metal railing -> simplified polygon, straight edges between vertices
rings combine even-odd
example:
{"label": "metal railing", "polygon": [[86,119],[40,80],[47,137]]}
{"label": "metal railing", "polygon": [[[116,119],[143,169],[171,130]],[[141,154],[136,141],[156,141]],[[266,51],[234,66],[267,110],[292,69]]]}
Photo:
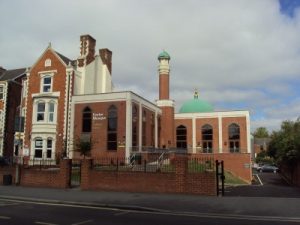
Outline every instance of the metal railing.
{"label": "metal railing", "polygon": [[92,165],[93,169],[101,171],[121,171],[148,172],[174,172],[175,170],[175,166],[168,161],[168,163],[157,163],[160,161],[158,156],[155,161],[151,160],[143,159],[142,155],[135,155],[134,157],[114,158],[99,158],[93,159],[93,163]]}

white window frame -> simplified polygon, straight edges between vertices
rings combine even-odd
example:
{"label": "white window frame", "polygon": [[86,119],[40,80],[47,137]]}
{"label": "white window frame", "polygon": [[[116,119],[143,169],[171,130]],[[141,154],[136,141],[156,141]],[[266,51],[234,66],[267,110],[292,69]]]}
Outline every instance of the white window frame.
{"label": "white window frame", "polygon": [[[34,146],[34,158],[41,159],[43,158],[43,145],[44,147],[43,139],[41,137],[37,137],[33,140]],[[36,153],[37,149],[39,151],[41,151],[41,157],[36,157]],[[37,148],[36,143],[37,141],[41,141],[41,143],[42,145],[38,147]]]}
{"label": "white window frame", "polygon": [[[33,111],[33,122],[35,123],[54,124],[56,123],[57,115],[57,100],[51,99],[39,99],[34,102]],[[45,104],[44,119],[39,121],[38,120],[38,114],[43,112],[39,112],[38,109],[38,105],[39,103],[43,103]],[[50,112],[50,104],[53,104],[53,111]],[[52,115],[52,120],[50,120],[50,115]]]}
{"label": "white window frame", "polygon": [[[45,101],[38,101],[36,105],[36,115],[35,119],[36,117],[36,122],[45,122],[46,111],[47,109],[47,105]],[[39,104],[44,104],[44,111],[39,111]],[[43,116],[43,120],[38,120],[39,113],[40,114],[44,115]]]}
{"label": "white window frame", "polygon": [[[33,135],[31,142],[31,150],[30,157],[31,159],[40,160],[55,160],[55,147],[56,143],[55,136],[57,134],[47,134],[43,133],[45,134],[39,134]],[[35,155],[36,149],[42,151],[41,157],[35,157]],[[42,145],[41,147],[36,148],[36,141],[39,140],[40,140]],[[49,147],[48,149],[48,140],[51,140],[51,148]],[[49,151],[51,151],[51,156],[49,157],[47,157],[48,150]]]}
{"label": "white window frame", "polygon": [[[43,74],[41,75],[40,88],[40,93],[52,93],[53,85],[53,74],[50,74],[46,73],[48,74]],[[50,84],[45,84],[44,81],[46,78],[50,78],[51,80]],[[49,89],[49,91],[44,91],[44,87],[46,86],[50,86]]]}
{"label": "white window frame", "polygon": [[47,67],[51,67],[51,62],[52,64],[51,59],[50,60],[49,58],[45,60],[44,66]]}

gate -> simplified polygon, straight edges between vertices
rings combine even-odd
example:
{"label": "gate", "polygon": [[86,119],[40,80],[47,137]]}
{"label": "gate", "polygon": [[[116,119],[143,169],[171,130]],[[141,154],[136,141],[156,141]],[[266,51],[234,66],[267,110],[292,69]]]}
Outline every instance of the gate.
{"label": "gate", "polygon": [[[225,179],[224,172],[224,163],[223,159],[220,163],[217,159],[216,161],[216,184],[217,196],[219,196],[221,191],[221,196],[224,196],[224,183]],[[220,180],[221,182],[221,189],[220,186]]]}
{"label": "gate", "polygon": [[71,186],[72,188],[79,187],[80,187],[81,175],[81,160],[79,159],[72,159],[71,172]]}

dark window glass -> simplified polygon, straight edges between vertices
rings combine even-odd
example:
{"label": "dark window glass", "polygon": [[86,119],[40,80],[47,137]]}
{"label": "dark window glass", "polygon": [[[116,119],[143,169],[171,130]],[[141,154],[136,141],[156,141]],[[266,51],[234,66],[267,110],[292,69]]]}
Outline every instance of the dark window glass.
{"label": "dark window glass", "polygon": [[146,146],[147,145],[146,140],[147,134],[146,136],[147,131],[147,127],[146,116],[146,111],[143,111],[142,124],[142,146]]}
{"label": "dark window glass", "polygon": [[113,105],[109,107],[108,112],[108,118],[107,135],[107,149],[110,150],[117,150],[117,128],[118,126],[117,119],[118,121],[117,108]]}
{"label": "dark window glass", "polygon": [[37,109],[37,121],[44,121],[45,117],[45,102],[40,102],[39,104],[38,102]]}
{"label": "dark window glass", "polygon": [[201,130],[202,134],[202,141],[203,153],[212,153],[213,144],[212,139],[213,141],[213,129],[211,125],[207,124],[201,127],[203,128]]}
{"label": "dark window glass", "polygon": [[92,117],[92,113],[90,108],[88,107],[87,107],[83,110],[82,119],[82,132],[91,132]]}
{"label": "dark window glass", "polygon": [[37,158],[42,158],[43,141],[41,138],[37,138],[35,141],[35,153],[34,157]]}
{"label": "dark window glass", "polygon": [[185,126],[181,125],[176,128],[176,144],[177,148],[182,148],[186,149],[187,147],[187,130]]}
{"label": "dark window glass", "polygon": [[234,123],[230,125],[229,125],[228,129],[229,141],[229,148],[230,152],[234,153],[235,152],[239,152],[240,150],[240,126]]}
{"label": "dark window glass", "polygon": [[43,92],[50,92],[51,90],[51,82],[52,78],[50,77],[45,77],[43,80]]}
{"label": "dark window glass", "polygon": [[137,139],[138,138],[137,133],[138,132],[137,127],[138,115],[137,108],[138,107],[134,106],[132,108],[132,147],[136,147],[138,142]]}
{"label": "dark window glass", "polygon": [[205,124],[202,128],[202,140],[213,140],[213,130],[211,125],[206,124],[206,126]]}
{"label": "dark window glass", "polygon": [[51,158],[52,154],[52,139],[47,139],[47,158]]}

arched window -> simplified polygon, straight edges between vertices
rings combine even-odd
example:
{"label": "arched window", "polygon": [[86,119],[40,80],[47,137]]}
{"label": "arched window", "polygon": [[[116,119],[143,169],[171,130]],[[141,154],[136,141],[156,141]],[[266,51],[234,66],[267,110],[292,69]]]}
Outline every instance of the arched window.
{"label": "arched window", "polygon": [[147,142],[146,138],[147,136],[147,124],[146,120],[147,122],[146,116],[146,112],[144,109],[142,119],[142,146],[146,146],[147,145],[146,141]]}
{"label": "arched window", "polygon": [[[137,133],[137,129],[138,113],[137,108],[134,104],[132,108],[132,146],[133,148],[137,146],[138,141],[137,139],[138,137]],[[133,150],[135,150],[134,148]]]}
{"label": "arched window", "polygon": [[92,112],[90,108],[89,107],[85,107],[82,114],[82,132],[91,132],[92,116]]}
{"label": "arched window", "polygon": [[203,126],[202,126],[201,130],[202,134],[202,141],[203,153],[212,153],[213,145],[213,129],[211,125],[207,124]]}
{"label": "arched window", "polygon": [[52,154],[53,140],[50,138],[48,138],[47,141],[47,158],[52,158]]}
{"label": "arched window", "polygon": [[38,122],[42,122],[45,121],[45,111],[46,107],[45,106],[45,102],[38,102],[37,107],[37,116],[36,118]]}
{"label": "arched window", "polygon": [[182,148],[186,149],[187,147],[187,130],[185,126],[181,125],[176,128],[176,144],[177,148]]}
{"label": "arched window", "polygon": [[154,146],[155,138],[154,139],[155,131],[155,121],[154,117],[155,118],[154,114],[151,114],[151,129],[150,136],[151,134],[150,141],[151,139],[151,144],[152,148]]}
{"label": "arched window", "polygon": [[108,118],[107,135],[107,149],[110,150],[117,150],[117,131],[118,125],[117,121],[118,119],[118,115],[117,108],[113,105],[109,107],[108,112]]}
{"label": "arched window", "polygon": [[43,152],[43,142],[42,138],[38,138],[40,137],[36,138],[34,144],[35,142],[34,149],[34,157],[37,158],[42,158]]}
{"label": "arched window", "polygon": [[229,148],[230,152],[234,153],[235,152],[239,152],[240,150],[240,129],[239,125],[238,125],[234,123],[230,124],[228,128],[229,144]]}

